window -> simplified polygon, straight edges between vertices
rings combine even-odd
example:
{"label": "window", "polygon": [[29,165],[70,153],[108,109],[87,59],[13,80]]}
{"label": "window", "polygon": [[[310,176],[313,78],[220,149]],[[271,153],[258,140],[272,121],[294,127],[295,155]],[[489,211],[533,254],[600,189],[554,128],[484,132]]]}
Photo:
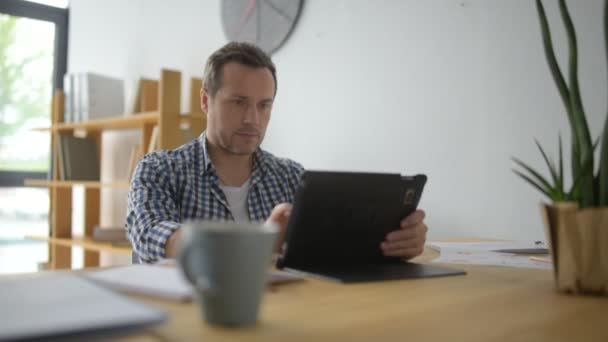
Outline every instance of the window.
{"label": "window", "polygon": [[68,0],[29,0],[27,1],[32,2],[46,5],[60,8],[64,8],[64,9],[68,7]]}
{"label": "window", "polygon": [[[12,255],[20,250],[29,255],[46,255],[46,252],[34,253],[31,249],[33,244],[22,239],[27,235],[47,235],[49,230],[48,220],[49,198],[48,189],[22,187],[25,178],[46,178],[50,167],[50,133],[33,129],[47,127],[51,124],[51,98],[54,89],[63,87],[63,76],[66,72],[67,56],[67,31],[68,19],[67,0],[26,1],[20,0],[1,0],[0,5],[0,255]],[[42,244],[38,250],[47,249],[46,244]],[[18,258],[31,263],[31,258]],[[24,270],[31,270],[31,265]]]}

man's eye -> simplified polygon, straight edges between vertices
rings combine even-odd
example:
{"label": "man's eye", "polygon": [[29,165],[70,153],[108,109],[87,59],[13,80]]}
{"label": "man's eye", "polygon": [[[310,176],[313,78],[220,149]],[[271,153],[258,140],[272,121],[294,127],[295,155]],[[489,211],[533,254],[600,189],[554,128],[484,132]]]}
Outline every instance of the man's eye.
{"label": "man's eye", "polygon": [[262,109],[268,109],[272,107],[272,103],[263,103],[260,105]]}
{"label": "man's eye", "polygon": [[243,99],[234,99],[233,102],[235,104],[241,106],[245,104],[247,102]]}

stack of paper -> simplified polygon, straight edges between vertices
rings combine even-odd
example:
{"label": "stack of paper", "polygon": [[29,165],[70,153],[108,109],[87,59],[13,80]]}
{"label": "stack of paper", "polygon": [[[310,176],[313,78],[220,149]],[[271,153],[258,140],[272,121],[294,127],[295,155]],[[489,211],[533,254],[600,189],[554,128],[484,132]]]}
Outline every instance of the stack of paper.
{"label": "stack of paper", "polygon": [[[88,272],[86,277],[104,286],[120,291],[131,293],[136,293],[173,300],[182,301],[188,301],[193,298],[194,292],[190,284],[184,277],[180,269],[172,262],[159,265],[138,264],[120,267],[109,268],[104,270]],[[297,281],[303,279],[303,277],[285,272],[277,271],[272,271],[268,273],[268,280],[269,284],[274,284]]]}
{"label": "stack of paper", "polygon": [[531,257],[528,255],[498,252],[498,250],[526,250],[544,249],[546,246],[540,246],[535,243],[511,242],[497,241],[499,242],[476,242],[472,243],[458,242],[430,242],[426,245],[440,252],[440,256],[432,261],[439,263],[447,263],[479,265],[515,267],[545,269],[552,269],[552,265],[544,259]]}
{"label": "stack of paper", "polygon": [[113,289],[130,293],[136,293],[180,301],[186,301],[192,299],[193,293],[190,284],[183,277],[177,268],[170,266],[166,266],[138,264],[121,267],[109,268],[104,270],[89,272],[86,276],[102,285],[109,287]]}

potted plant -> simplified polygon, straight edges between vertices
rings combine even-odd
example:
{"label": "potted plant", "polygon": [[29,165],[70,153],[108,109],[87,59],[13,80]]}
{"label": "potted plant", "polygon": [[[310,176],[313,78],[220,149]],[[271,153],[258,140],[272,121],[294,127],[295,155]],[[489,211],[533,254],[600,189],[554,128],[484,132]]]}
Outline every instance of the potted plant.
{"label": "potted plant", "polygon": [[[608,114],[605,121],[602,135],[593,141],[591,136],[581,101],[577,70],[577,46],[575,30],[565,0],[559,0],[559,9],[567,32],[569,47],[568,83],[564,78],[554,54],[548,22],[541,0],[535,0],[540,21],[546,59],[558,90],[565,107],[570,127],[571,139],[571,154],[570,163],[572,178],[568,189],[565,185],[561,135],[559,139],[559,151],[557,164],[549,158],[540,144],[536,143],[549,169],[550,177],[545,178],[541,174],[518,159],[512,159],[523,170],[514,172],[549,198],[553,204],[542,204],[541,209],[551,250],[556,284],[558,289],[565,292],[591,294],[608,295]],[[608,54],[608,0],[604,5],[604,30],[606,49]],[[601,142],[598,163],[595,157],[596,149]]]}

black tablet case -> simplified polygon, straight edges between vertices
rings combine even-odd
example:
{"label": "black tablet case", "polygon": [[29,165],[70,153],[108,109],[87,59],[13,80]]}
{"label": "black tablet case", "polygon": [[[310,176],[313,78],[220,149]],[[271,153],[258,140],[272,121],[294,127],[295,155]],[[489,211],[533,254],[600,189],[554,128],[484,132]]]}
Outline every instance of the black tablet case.
{"label": "black tablet case", "polygon": [[341,282],[357,282],[465,274],[463,271],[422,264],[406,263],[399,258],[383,256],[379,245],[390,231],[398,228],[401,220],[416,208],[426,181],[426,176],[403,177],[398,174],[306,171],[302,176],[289,222],[282,254],[277,263],[277,267],[289,269]]}

